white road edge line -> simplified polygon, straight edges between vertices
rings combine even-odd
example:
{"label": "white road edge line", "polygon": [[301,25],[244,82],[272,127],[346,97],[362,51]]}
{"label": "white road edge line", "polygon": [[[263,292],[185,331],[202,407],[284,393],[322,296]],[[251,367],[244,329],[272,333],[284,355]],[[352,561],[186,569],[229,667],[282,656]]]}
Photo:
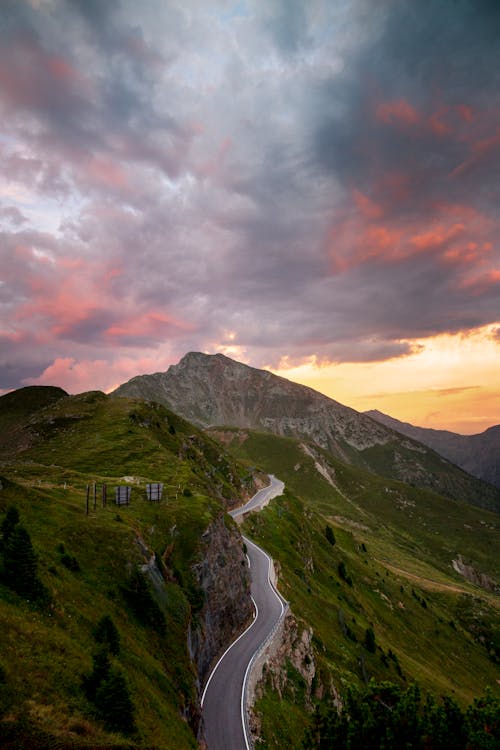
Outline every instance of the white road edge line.
{"label": "white road edge line", "polygon": [[[243,680],[240,702],[241,721],[246,748],[246,750],[252,750],[246,730],[245,711],[244,701],[248,676],[250,670],[254,660],[255,655],[259,652],[266,640],[265,638],[254,652],[248,663]],[[202,694],[201,701],[201,707],[203,707],[206,692],[213,677],[217,669],[227,654],[232,648],[254,625],[258,617],[259,612],[258,607],[252,595],[251,597],[255,610],[254,618],[252,622],[229,646],[219,659],[210,674]],[[285,609],[286,601],[278,591],[271,580],[271,567],[273,563],[272,558],[258,545],[246,537],[242,535],[242,538],[245,544],[250,544],[264,554],[268,561],[268,583],[271,589],[280,603],[281,611],[277,621],[281,618]],[[260,489],[257,495],[270,489],[274,476],[270,476],[271,482],[269,487]],[[250,568],[250,561],[247,554],[247,560]]]}
{"label": "white road edge line", "polygon": [[241,638],[252,628],[256,621],[258,617],[258,608],[255,600],[251,597],[253,604],[255,608],[254,618],[251,624],[234,640],[222,655],[217,662],[210,674],[202,694],[201,701],[201,706],[203,707],[206,692],[211,681],[217,669],[222,661],[226,655]]}
{"label": "white road edge line", "polygon": [[[246,669],[242,685],[242,689],[240,703],[241,719],[244,738],[245,740],[246,750],[252,750],[247,733],[246,727],[245,714],[246,710],[245,703],[245,694],[249,671],[253,665],[254,659],[266,641],[269,636],[267,636],[259,645],[251,656]],[[276,621],[279,622],[284,612],[285,608],[284,603],[286,603],[284,599],[275,587],[271,580],[270,573],[273,562],[271,557],[258,545],[246,537],[242,535],[245,544],[250,544],[264,554],[268,561],[268,582],[269,586],[279,602],[281,609],[280,614]],[[252,597],[256,608],[258,607]],[[276,627],[276,623],[273,627]]]}

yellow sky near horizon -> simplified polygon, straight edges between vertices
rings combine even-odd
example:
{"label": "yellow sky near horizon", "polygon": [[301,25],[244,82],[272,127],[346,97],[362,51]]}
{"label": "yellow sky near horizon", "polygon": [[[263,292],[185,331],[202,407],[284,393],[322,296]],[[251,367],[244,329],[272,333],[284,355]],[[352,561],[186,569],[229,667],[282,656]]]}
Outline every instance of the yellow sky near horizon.
{"label": "yellow sky near horizon", "polygon": [[448,430],[464,434],[474,434],[500,423],[500,341],[497,334],[499,329],[496,323],[466,334],[446,334],[411,342],[417,351],[409,356],[379,362],[318,365],[315,360],[297,367],[286,367],[286,362],[273,372],[290,380],[307,385],[348,406],[360,411],[376,409],[396,418],[423,427]]}

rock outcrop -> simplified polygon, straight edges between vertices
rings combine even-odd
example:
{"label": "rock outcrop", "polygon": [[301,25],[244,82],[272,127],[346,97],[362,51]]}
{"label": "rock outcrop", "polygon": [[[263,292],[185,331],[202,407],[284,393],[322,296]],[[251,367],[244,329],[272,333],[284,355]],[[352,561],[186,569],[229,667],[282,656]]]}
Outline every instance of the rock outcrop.
{"label": "rock outcrop", "polygon": [[500,586],[496,583],[494,579],[484,573],[480,572],[471,565],[467,565],[460,554],[452,562],[453,569],[470,582],[488,591],[500,594]]}
{"label": "rock outcrop", "polygon": [[258,740],[260,733],[260,719],[258,713],[253,710],[254,703],[262,696],[267,685],[281,696],[289,683],[289,665],[298,672],[304,682],[306,707],[312,711],[313,685],[316,669],[312,640],[313,633],[311,628],[300,626],[292,612],[288,609],[275,633],[262,652],[252,670],[249,687],[247,694],[247,708],[249,709],[250,727],[254,740]]}
{"label": "rock outcrop", "polygon": [[203,549],[201,559],[194,569],[198,587],[203,593],[203,605],[191,624],[188,637],[190,654],[196,666],[200,685],[202,686],[216,660],[239,632],[243,630],[253,616],[253,607],[250,596],[250,574],[243,548],[242,538],[234,522],[222,513],[206,530],[202,538]]}

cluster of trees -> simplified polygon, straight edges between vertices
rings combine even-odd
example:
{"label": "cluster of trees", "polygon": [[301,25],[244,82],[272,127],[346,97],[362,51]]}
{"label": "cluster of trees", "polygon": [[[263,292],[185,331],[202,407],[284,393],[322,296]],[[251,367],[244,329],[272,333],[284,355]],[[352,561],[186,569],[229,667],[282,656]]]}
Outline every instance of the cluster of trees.
{"label": "cluster of trees", "polygon": [[19,512],[15,506],[10,506],[0,526],[0,573],[3,583],[21,596],[36,602],[44,604],[48,601],[49,597],[47,590],[38,577],[37,557],[27,530],[20,522]]}
{"label": "cluster of trees", "polygon": [[353,689],[348,692],[343,709],[340,714],[334,706],[317,708],[313,729],[308,731],[303,747],[307,750],[318,747],[322,750],[359,750],[364,747],[373,750],[497,750],[500,746],[500,703],[490,691],[463,711],[451,697],[445,697],[439,702],[429,695],[423,697],[420,688],[415,684],[404,690],[391,682],[371,682],[364,690]]}

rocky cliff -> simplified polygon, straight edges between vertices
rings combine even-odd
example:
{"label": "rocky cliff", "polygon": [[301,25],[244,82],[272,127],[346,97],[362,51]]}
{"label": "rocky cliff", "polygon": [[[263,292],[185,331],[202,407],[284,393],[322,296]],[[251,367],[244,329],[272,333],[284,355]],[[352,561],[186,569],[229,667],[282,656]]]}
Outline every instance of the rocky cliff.
{"label": "rocky cliff", "polygon": [[119,387],[114,394],[160,401],[192,422],[204,427],[222,425],[265,430],[286,436],[307,436],[340,457],[344,457],[347,446],[359,450],[388,442],[392,437],[392,432],[369,418],[307,387],[292,382],[266,371],[256,369],[230,359],[221,354],[209,355],[193,352],[184,356],[178,364],[171,366],[167,372],[136,377]]}
{"label": "rocky cliff", "polygon": [[243,630],[253,616],[253,607],[250,596],[250,575],[240,533],[233,521],[222,513],[205,531],[202,538],[202,549],[199,561],[194,568],[197,584],[203,595],[203,603],[200,611],[196,613],[191,624],[188,638],[190,654],[197,668],[200,687],[203,685],[216,659],[239,632]]}
{"label": "rocky cliff", "polygon": [[114,395],[141,398],[162,403],[192,422],[204,427],[221,425],[272,432],[281,436],[296,437],[312,442],[341,460],[396,479],[432,489],[437,492],[493,510],[500,511],[500,491],[471,477],[417,441],[401,435],[390,428],[305,386],[297,384],[266,371],[256,369],[230,359],[221,354],[209,355],[194,352],[185,355],[179,363],[170,367],[167,372],[136,377],[119,387]]}

